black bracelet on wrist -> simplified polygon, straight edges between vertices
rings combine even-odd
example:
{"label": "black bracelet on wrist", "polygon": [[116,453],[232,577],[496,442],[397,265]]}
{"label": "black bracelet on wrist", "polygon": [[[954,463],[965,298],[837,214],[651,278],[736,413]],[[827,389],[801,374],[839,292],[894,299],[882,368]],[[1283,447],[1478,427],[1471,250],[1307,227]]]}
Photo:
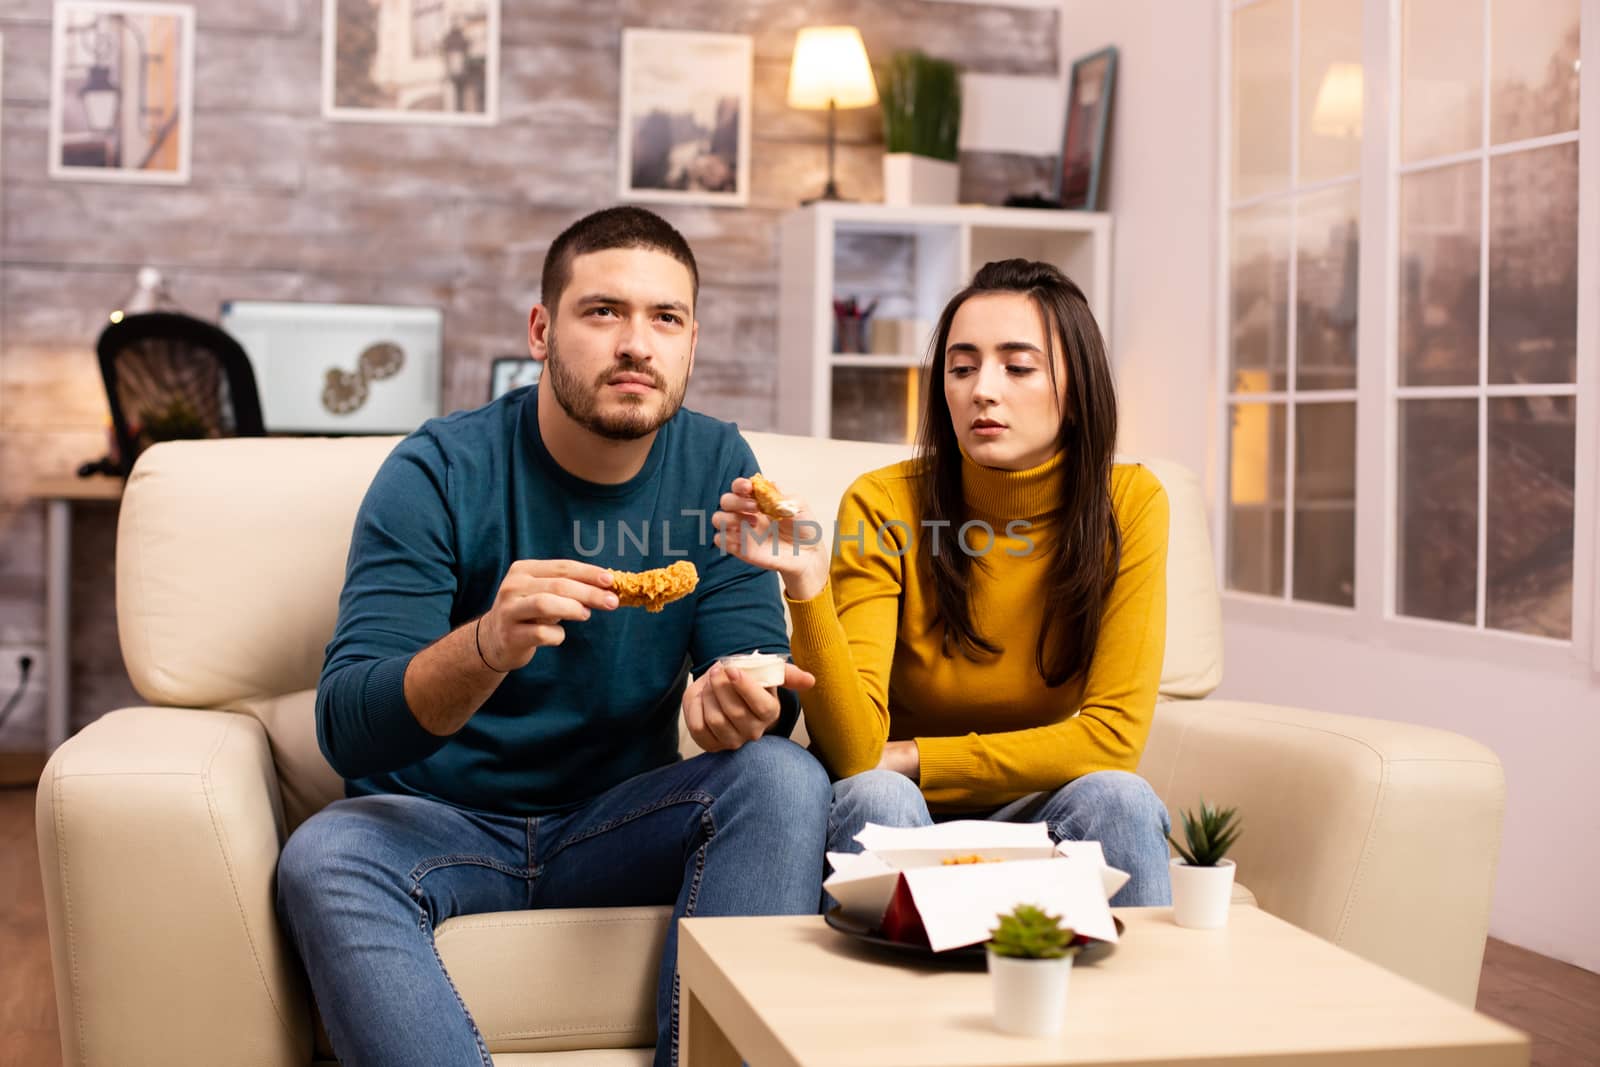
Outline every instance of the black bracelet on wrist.
{"label": "black bracelet on wrist", "polygon": [[482,616],[479,616],[475,623],[475,645],[481,660],[486,668],[498,674],[506,674],[507,672],[493,667],[487,660],[483,652],[481,645],[481,640],[479,634],[481,627]]}

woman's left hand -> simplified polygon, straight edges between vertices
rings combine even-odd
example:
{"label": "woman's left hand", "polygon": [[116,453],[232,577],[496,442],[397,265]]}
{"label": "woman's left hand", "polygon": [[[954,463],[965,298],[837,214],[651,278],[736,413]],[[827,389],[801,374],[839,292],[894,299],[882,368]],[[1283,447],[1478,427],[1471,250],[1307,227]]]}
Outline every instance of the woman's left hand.
{"label": "woman's left hand", "polygon": [[920,778],[920,754],[916,741],[890,741],[885,743],[877,768],[902,774],[914,782],[918,782]]}

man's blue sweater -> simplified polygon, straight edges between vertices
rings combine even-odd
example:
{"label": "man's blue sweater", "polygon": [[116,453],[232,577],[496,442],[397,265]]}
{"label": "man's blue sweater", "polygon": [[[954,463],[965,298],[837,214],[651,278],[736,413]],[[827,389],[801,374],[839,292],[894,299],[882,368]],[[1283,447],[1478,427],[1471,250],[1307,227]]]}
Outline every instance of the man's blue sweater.
{"label": "man's blue sweater", "polygon": [[[788,653],[777,578],[723,553],[712,542],[711,514],[732,480],[758,470],[752,451],[732,425],[684,409],[661,427],[641,471],[625,483],[604,486],[578,479],[557,464],[544,446],[537,423],[537,387],[514,391],[482,408],[431,420],[399,444],[380,469],[357,514],[335,633],[327,649],[315,705],[319,744],[351,794],[394,793],[420,795],[474,810],[530,815],[570,808],[633,776],[678,760],[679,703],[687,669],[701,674],[717,656],[756,649]],[[689,558],[701,574],[697,591],[656,614],[633,608],[594,612],[588,621],[566,623],[564,644],[540,649],[526,667],[512,672],[461,729],[448,739],[428,733],[413,716],[402,693],[405,669],[416,652],[489,609],[502,579],[515,560],[566,558],[624,570],[644,570]],[[777,729],[787,735],[799,712],[792,694],[780,689],[785,711]]]}

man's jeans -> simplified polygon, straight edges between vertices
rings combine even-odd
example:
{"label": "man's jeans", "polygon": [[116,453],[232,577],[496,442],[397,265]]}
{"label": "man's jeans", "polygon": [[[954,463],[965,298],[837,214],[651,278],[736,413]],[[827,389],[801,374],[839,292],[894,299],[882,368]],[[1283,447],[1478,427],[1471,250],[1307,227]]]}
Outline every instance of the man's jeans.
{"label": "man's jeans", "polygon": [[454,916],[520,909],[673,905],[673,917],[661,963],[657,1002],[657,1067],[676,1063],[678,988],[676,973],[677,918],[696,915],[814,914],[819,897],[829,793],[826,773],[807,751],[783,738],[764,738],[731,752],[703,755],[636,776],[573,812],[528,818],[469,812],[423,798],[395,795],[355,797],[333,803],[302,825],[284,847],[278,869],[278,912],[301,956],[335,1052],[345,1067],[490,1067],[491,1056],[435,951],[434,930]]}
{"label": "man's jeans", "polygon": [[836,782],[828,832],[828,851],[860,852],[855,836],[868,822],[893,827],[923,826],[961,816],[1011,822],[1045,822],[1054,841],[1100,841],[1108,864],[1131,874],[1130,880],[1110,901],[1114,906],[1146,906],[1170,904],[1169,852],[1166,837],[1171,824],[1165,807],[1142,777],[1122,771],[1095,772],[1075,779],[1055,791],[1030,794],[993,811],[966,816],[931,815],[919,786],[903,775],[887,770],[872,770]]}

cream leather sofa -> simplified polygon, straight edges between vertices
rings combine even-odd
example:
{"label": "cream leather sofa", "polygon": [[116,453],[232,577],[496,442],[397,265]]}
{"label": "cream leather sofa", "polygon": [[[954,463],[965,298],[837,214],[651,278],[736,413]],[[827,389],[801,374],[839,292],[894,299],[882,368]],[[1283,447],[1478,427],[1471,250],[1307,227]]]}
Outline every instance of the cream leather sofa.
{"label": "cream leather sofa", "polygon": [[[160,445],[143,455],[128,485],[118,528],[117,606],[123,656],[146,705],[112,711],[69,740],[51,758],[38,791],[37,822],[65,1062],[70,1065],[302,1065],[332,1058],[317,1034],[308,993],[274,917],[273,869],[287,834],[342,790],[314,742],[313,689],[333,623],[354,511],[394,439],[258,439]],[[1263,908],[1469,1005],[1475,997],[1499,838],[1504,783],[1495,755],[1463,737],[1413,726],[1285,708],[1201,699],[1221,680],[1220,611],[1199,485],[1184,468],[1152,460],[1172,499],[1168,643],[1162,697],[1141,770],[1174,811],[1205,798],[1242,807],[1245,832],[1235,851],[1241,880]],[[501,1064],[646,1064],[654,1035],[652,994],[666,908],[499,913],[449,921],[437,932],[440,954]],[[768,474],[828,515],[854,475],[905,456],[900,448],[751,433],[749,437]]]}

